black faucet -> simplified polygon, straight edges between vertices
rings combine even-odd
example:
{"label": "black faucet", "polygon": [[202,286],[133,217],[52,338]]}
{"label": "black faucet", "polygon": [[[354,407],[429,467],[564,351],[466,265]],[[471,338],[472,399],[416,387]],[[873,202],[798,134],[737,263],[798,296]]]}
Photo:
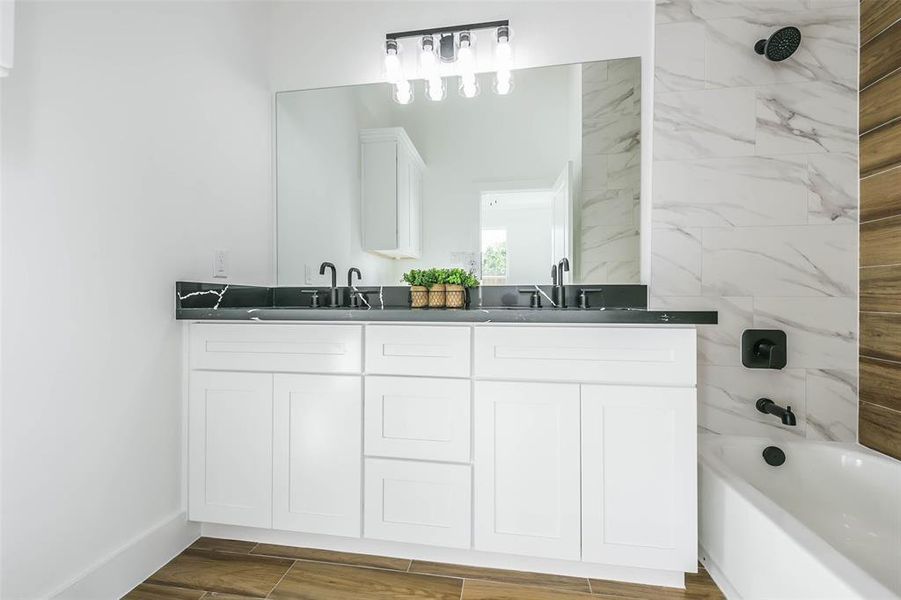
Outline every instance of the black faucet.
{"label": "black faucet", "polygon": [[792,411],[790,406],[783,408],[768,398],[761,398],[757,400],[756,405],[757,410],[763,413],[771,414],[779,418],[784,425],[791,426],[796,426],[796,416]]}
{"label": "black faucet", "polygon": [[360,269],[355,267],[351,267],[348,271],[347,276],[347,287],[352,290],[353,286],[353,275],[356,274],[359,281],[362,277]]}
{"label": "black faucet", "polygon": [[338,307],[338,293],[336,277],[336,268],[334,264],[330,262],[323,262],[320,267],[319,274],[324,276],[326,268],[331,269],[331,277],[330,296],[329,307]]}
{"label": "black faucet", "polygon": [[563,257],[556,267],[556,271],[552,270],[552,278],[555,273],[557,278],[554,280],[553,299],[558,308],[566,308],[565,290],[564,281],[564,272],[570,272],[570,264],[568,258]]}

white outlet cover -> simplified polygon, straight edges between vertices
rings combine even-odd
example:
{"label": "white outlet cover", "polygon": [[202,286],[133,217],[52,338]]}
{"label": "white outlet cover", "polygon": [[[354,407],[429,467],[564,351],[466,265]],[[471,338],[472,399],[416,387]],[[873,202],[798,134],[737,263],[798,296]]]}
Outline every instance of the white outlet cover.
{"label": "white outlet cover", "polygon": [[213,277],[218,278],[228,278],[228,251],[220,249],[214,252]]}

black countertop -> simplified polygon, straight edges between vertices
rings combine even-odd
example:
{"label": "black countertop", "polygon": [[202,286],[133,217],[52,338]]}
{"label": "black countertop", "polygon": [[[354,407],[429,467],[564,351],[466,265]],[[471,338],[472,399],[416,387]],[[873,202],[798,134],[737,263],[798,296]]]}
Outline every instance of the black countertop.
{"label": "black countertop", "polygon": [[[319,289],[322,298],[328,298],[328,292],[319,288],[276,288],[183,282],[176,284],[176,319],[184,320],[319,321],[372,322],[510,323],[639,324],[705,325],[718,323],[717,311],[676,311],[648,310],[646,285],[592,285],[605,288],[604,305],[596,308],[557,308],[550,306],[550,286],[536,286],[547,300],[543,308],[535,309],[528,306],[529,294],[518,294],[518,289],[535,286],[488,287],[475,290],[470,299],[470,307],[462,309],[413,309],[408,306],[408,288],[400,286],[378,288],[360,287],[378,291],[370,297],[370,307],[354,308],[343,306],[332,308],[312,308],[300,305],[300,299],[309,300],[309,294],[300,294],[301,290]],[[575,300],[580,286],[566,286],[568,297]]]}
{"label": "black countertop", "polygon": [[176,318],[186,320],[233,320],[278,321],[423,322],[486,323],[583,323],[642,324],[717,324],[717,313],[713,311],[664,311],[641,309],[573,309],[485,308],[463,309],[417,309],[394,307],[364,309],[330,308],[251,307],[247,308],[187,308],[177,309]]}

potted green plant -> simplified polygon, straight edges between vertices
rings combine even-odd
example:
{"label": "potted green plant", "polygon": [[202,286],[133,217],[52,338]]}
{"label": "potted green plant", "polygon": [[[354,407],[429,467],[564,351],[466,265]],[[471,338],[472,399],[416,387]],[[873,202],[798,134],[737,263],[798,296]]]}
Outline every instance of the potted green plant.
{"label": "potted green plant", "polygon": [[448,269],[433,268],[428,270],[426,275],[428,291],[428,304],[429,308],[441,308],[445,307],[446,297],[446,285],[448,274]]}
{"label": "potted green plant", "polygon": [[454,268],[447,271],[445,288],[446,304],[447,308],[463,308],[466,303],[466,290],[473,288],[478,287],[479,282],[472,272],[468,272],[460,268]]}
{"label": "potted green plant", "polygon": [[411,308],[422,308],[428,306],[429,296],[427,271],[417,269],[413,269],[403,274],[402,280],[411,286]]}

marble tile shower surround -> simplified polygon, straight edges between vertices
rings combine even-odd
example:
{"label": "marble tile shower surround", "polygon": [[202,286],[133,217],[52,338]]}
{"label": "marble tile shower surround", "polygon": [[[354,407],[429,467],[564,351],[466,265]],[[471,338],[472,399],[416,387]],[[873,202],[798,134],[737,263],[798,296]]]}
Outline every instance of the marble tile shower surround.
{"label": "marble tile shower surround", "polygon": [[[703,431],[849,441],[857,438],[857,122],[858,0],[657,0],[652,231],[651,307],[658,308],[716,308],[721,324],[699,329],[699,422]],[[740,366],[740,339],[743,328],[779,328],[788,332],[788,367],[782,371],[750,370]],[[753,52],[754,42],[789,24],[801,28],[803,39],[799,50],[785,62],[772,63]],[[761,395],[791,406],[800,419],[797,427],[788,427],[756,411],[754,403]]]}
{"label": "marble tile shower surround", "polygon": [[580,194],[579,250],[577,267],[582,281],[620,283],[638,282],[640,278],[640,150],[641,62],[640,58],[626,58],[582,65],[582,180]]}

